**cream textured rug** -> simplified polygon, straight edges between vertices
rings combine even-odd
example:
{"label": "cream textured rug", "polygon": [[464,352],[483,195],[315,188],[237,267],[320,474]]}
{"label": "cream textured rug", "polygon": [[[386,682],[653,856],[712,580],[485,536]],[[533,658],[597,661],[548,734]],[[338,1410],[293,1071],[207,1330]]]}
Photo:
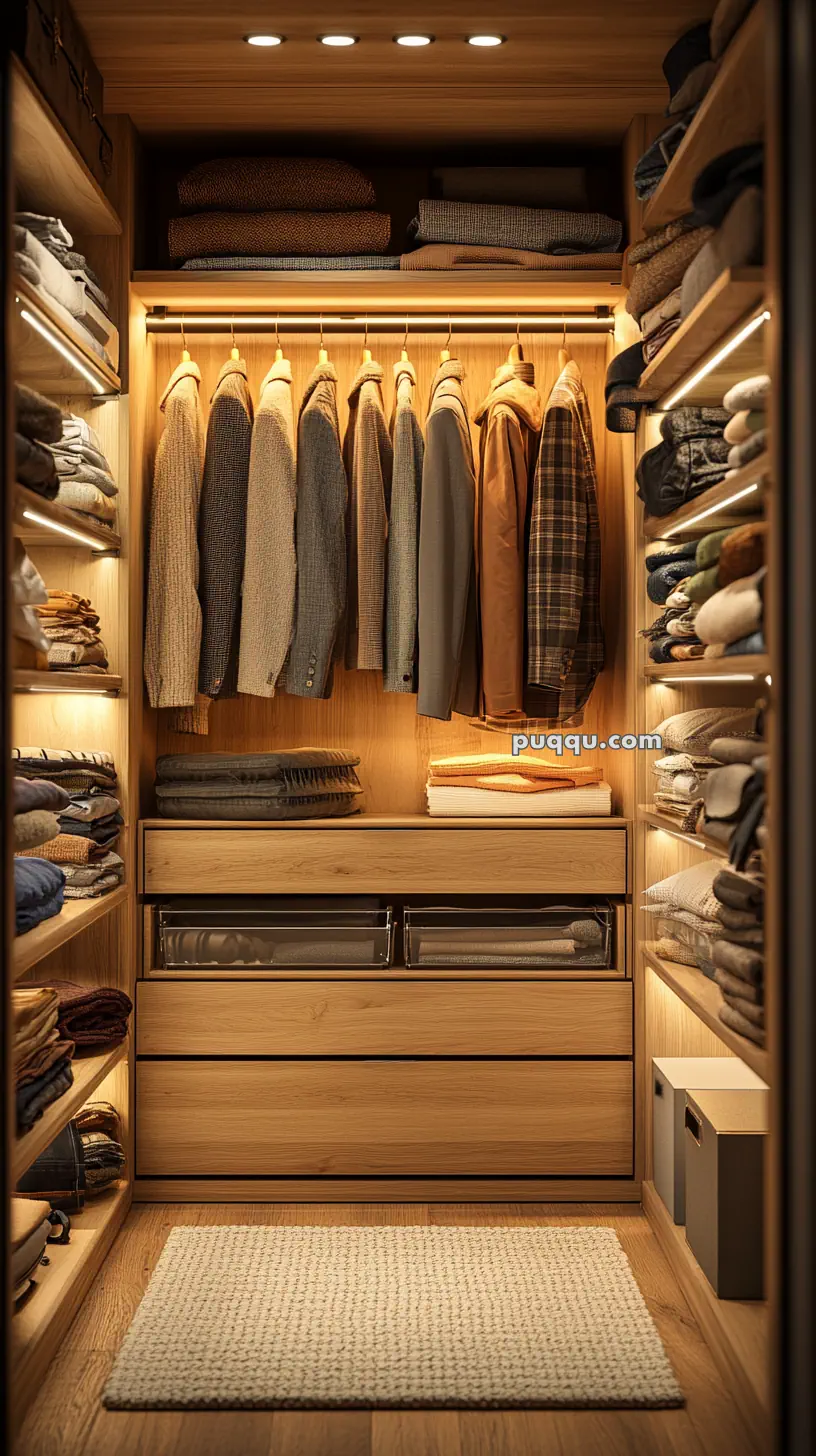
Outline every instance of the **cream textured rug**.
{"label": "cream textured rug", "polygon": [[615,1231],[604,1228],[255,1227],[179,1227],[172,1230],[102,1395],[106,1407],[134,1409],[385,1407],[661,1407],[681,1405],[684,1399]]}

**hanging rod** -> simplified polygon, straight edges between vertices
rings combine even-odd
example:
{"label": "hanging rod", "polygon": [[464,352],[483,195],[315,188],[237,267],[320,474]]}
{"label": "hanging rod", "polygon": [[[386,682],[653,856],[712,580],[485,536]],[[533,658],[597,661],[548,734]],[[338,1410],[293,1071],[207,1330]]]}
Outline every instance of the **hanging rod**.
{"label": "hanging rod", "polygon": [[228,331],[232,328],[262,332],[282,329],[347,331],[351,328],[404,331],[406,324],[424,331],[457,329],[484,330],[522,326],[525,332],[572,331],[611,332],[614,328],[614,319],[609,308],[603,305],[583,313],[531,313],[521,310],[510,313],[455,314],[444,311],[419,314],[404,310],[387,313],[287,313],[283,310],[246,314],[228,311],[210,314],[171,312],[161,305],[153,309],[146,315],[146,328],[149,333],[180,332],[183,327],[185,333]]}

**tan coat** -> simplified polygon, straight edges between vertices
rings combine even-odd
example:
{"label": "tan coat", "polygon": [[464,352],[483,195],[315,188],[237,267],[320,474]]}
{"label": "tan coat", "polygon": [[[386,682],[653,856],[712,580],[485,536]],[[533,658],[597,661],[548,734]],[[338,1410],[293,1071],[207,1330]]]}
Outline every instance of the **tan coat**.
{"label": "tan coat", "polygon": [[488,717],[523,716],[526,561],[525,526],[531,476],[533,472],[542,417],[541,399],[534,385],[534,365],[523,361],[501,365],[494,377],[487,397],[474,418],[481,427],[479,480],[477,489],[476,542],[479,596],[483,710]]}
{"label": "tan coat", "polygon": [[190,707],[196,703],[202,618],[198,595],[199,557],[197,531],[204,448],[204,435],[199,393],[201,374],[195,362],[181,363],[171,376],[159,405],[165,415],[165,427],[157,449],[151,505],[150,542],[144,668],[150,704],[154,707]]}
{"label": "tan coat", "polygon": [[361,365],[349,396],[350,413],[344,444],[344,459],[349,489],[347,527],[348,570],[346,664],[347,668],[380,669],[383,665],[383,641],[387,526],[392,484],[393,451],[383,406],[382,387],[383,369],[372,361]]}

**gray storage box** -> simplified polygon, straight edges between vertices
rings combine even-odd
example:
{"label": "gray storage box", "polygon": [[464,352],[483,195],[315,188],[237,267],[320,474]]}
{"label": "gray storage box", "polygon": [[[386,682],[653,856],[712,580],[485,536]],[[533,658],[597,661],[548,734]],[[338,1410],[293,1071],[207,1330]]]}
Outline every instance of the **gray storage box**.
{"label": "gray storage box", "polygon": [[766,1086],[755,1073],[736,1057],[662,1057],[653,1059],[652,1095],[653,1099],[653,1182],[657,1192],[677,1224],[685,1223],[685,1158],[684,1125],[686,1092],[690,1089],[724,1089],[763,1090]]}
{"label": "gray storage box", "polygon": [[690,1248],[719,1298],[757,1300],[764,1298],[763,1249],[763,1174],[768,1123],[768,1091],[723,1090],[687,1092],[685,1116],[686,1174],[686,1235]]}

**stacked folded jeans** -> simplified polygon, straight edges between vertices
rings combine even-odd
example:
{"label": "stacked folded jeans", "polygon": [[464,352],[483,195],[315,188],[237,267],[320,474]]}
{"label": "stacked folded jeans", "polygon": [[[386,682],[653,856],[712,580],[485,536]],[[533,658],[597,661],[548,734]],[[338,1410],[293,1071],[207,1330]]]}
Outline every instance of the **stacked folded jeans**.
{"label": "stacked folded jeans", "polygon": [[59,481],[58,502],[99,524],[115,528],[116,522],[115,496],[119,493],[109,464],[102,450],[98,436],[91,426],[81,417],[70,414],[62,419],[61,436],[52,448]]}
{"label": "stacked folded jeans", "polygon": [[620,266],[621,224],[603,214],[442,198],[420,200],[418,213],[408,228],[409,241],[418,246],[417,251],[403,255],[402,268],[445,268],[494,266],[592,268],[614,268]]}
{"label": "stacked folded jeans", "polygon": [[430,761],[426,791],[429,816],[546,817],[602,816],[611,814],[611,791],[597,767],[552,763],[538,757],[495,754],[458,756]]}
{"label": "stacked folded jeans", "polygon": [[89,599],[64,589],[48,589],[47,602],[36,607],[41,627],[48,642],[47,659],[48,667],[51,671],[92,673],[101,675],[107,673],[109,666],[106,647],[99,633],[100,619]]}
{"label": "stacked folded jeans", "polygon": [[376,200],[372,184],[360,171],[346,163],[330,159],[273,158],[239,158],[210,161],[197,166],[178,181],[179,204],[196,212],[172,219],[169,225],[169,255],[191,269],[204,266],[226,270],[263,267],[268,269],[324,267],[317,259],[334,258],[345,268],[376,266],[376,260],[386,253],[390,236],[390,217],[372,210]]}
{"label": "stacked folded jeans", "polygon": [[47,601],[47,590],[39,573],[26,552],[19,538],[15,536],[13,544],[13,560],[11,574],[13,667],[36,670],[47,667],[48,640],[43,632],[38,611]]}
{"label": "stacked folded jeans", "polygon": [[18,936],[33,929],[40,923],[59,914],[63,908],[65,888],[65,875],[57,865],[38,857],[15,856],[13,863],[15,906],[15,932]]}
{"label": "stacked folded jeans", "polygon": [[266,820],[305,819],[346,816],[360,811],[362,790],[356,771],[360,757],[339,749],[298,748],[271,753],[162,755],[158,758],[156,791],[158,814],[167,818]]}
{"label": "stacked folded jeans", "polygon": [[723,1001],[718,1014],[724,1024],[759,1046],[765,1046],[764,973],[764,874],[755,862],[749,871],[738,871],[730,867],[719,870],[712,887],[718,903],[719,928],[713,947],[714,977],[722,993]]}
{"label": "stacked folded jeans", "polygon": [[723,432],[728,419],[728,412],[720,407],[681,406],[663,413],[660,428],[662,439],[658,445],[644,453],[637,466],[636,475],[639,495],[651,515],[657,517],[665,516],[726,477],[729,451]]}
{"label": "stacked folded jeans", "polygon": [[769,375],[750,377],[736,384],[726,393],[723,403],[730,417],[724,436],[731,447],[727,459],[728,475],[738,471],[762,454],[768,447],[767,416],[767,405],[771,384]]}
{"label": "stacked folded jeans", "polygon": [[14,390],[15,422],[15,480],[48,500],[56,498],[59,483],[52,451],[49,447],[59,441],[62,429],[62,415],[60,409],[44,396],[24,385],[15,383]]}
{"label": "stacked folded jeans", "polygon": [[713,942],[719,932],[718,905],[712,888],[718,869],[716,863],[706,861],[668,877],[645,890],[646,903],[643,908],[650,917],[650,933],[653,951],[662,958],[697,967],[709,978],[714,977]]}
{"label": "stacked folded jeans", "polygon": [[29,983],[35,989],[47,988],[54,994],[56,1014],[55,1023],[59,1034],[74,1043],[79,1051],[121,1043],[127,1037],[129,1016],[133,1008],[131,999],[122,991],[114,987],[86,987],[71,982],[48,978],[49,981]]}
{"label": "stacked folded jeans", "polygon": [[73,239],[60,219],[27,212],[17,212],[13,232],[14,264],[18,271],[47,301],[52,311],[80,335],[87,347],[114,369],[118,369],[119,349],[118,332],[110,317],[108,300],[85,257],[73,249]]}
{"label": "stacked folded jeans", "polygon": [[86,1188],[90,1195],[100,1191],[123,1175],[126,1159],[122,1143],[121,1120],[118,1111],[107,1101],[94,1101],[86,1104],[73,1121],[81,1139],[86,1177]]}
{"label": "stacked folded jeans", "polygon": [[26,1131],[42,1114],[46,1107],[64,1093],[73,1082],[73,1074],[70,1063],[75,1049],[72,1039],[64,1034],[59,1023],[59,1000],[56,992],[47,986],[28,986],[12,989],[12,1062],[14,1077],[17,1131]]}

